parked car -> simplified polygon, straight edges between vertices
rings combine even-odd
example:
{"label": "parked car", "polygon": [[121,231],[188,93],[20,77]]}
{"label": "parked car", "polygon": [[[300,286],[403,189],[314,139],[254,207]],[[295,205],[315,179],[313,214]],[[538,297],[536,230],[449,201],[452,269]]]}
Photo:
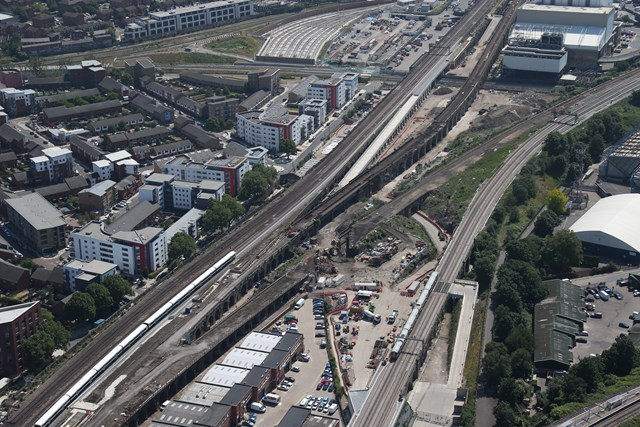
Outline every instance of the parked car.
{"label": "parked car", "polygon": [[625,329],[629,329],[630,327],[630,325],[624,322],[620,322],[618,326]]}
{"label": "parked car", "polygon": [[310,355],[309,355],[305,353],[300,353],[299,358],[300,360],[304,362],[308,362],[310,359]]}
{"label": "parked car", "polygon": [[293,372],[297,373],[300,372],[300,367],[296,366],[298,365],[293,365],[290,370]]}
{"label": "parked car", "polygon": [[322,384],[322,389],[323,391],[327,391],[329,387],[330,383],[331,382],[326,382]]}
{"label": "parked car", "polygon": [[577,339],[576,337],[576,343],[587,343],[587,338],[582,337],[578,337]]}
{"label": "parked car", "polygon": [[324,384],[323,382],[319,382],[316,387],[316,391],[317,389],[318,391],[322,389]]}
{"label": "parked car", "polygon": [[290,376],[286,376],[288,377],[285,377],[285,380],[291,383],[295,382],[295,378]]}

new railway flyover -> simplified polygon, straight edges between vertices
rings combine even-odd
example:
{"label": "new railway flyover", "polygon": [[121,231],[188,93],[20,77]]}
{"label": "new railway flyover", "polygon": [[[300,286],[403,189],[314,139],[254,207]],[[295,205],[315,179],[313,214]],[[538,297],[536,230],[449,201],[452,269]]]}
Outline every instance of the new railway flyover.
{"label": "new railway flyover", "polygon": [[[414,69],[383,101],[380,106],[371,112],[334,151],[333,155],[315,167],[305,178],[247,219],[241,225],[206,249],[201,255],[159,284],[118,319],[108,325],[78,352],[64,360],[55,372],[34,390],[14,413],[10,414],[7,425],[28,426],[33,424],[59,396],[81,377],[84,372],[108,352],[112,343],[117,342],[127,335],[148,316],[167,302],[185,283],[189,283],[217,259],[230,250],[235,250],[241,260],[243,274],[239,280],[226,286],[220,286],[216,292],[215,305],[212,309],[215,314],[204,321],[204,329],[218,318],[224,310],[232,306],[253,284],[265,272],[279,264],[286,255],[286,247],[268,240],[269,236],[281,236],[284,229],[309,206],[324,198],[329,188],[335,183],[366,148],[372,136],[378,133],[391,118],[406,98],[421,82],[424,75],[441,61],[442,57],[426,55],[419,60]],[[492,5],[488,0],[482,0],[438,43],[442,45],[454,44],[467,35],[488,12]],[[263,255],[257,260],[256,254]]]}

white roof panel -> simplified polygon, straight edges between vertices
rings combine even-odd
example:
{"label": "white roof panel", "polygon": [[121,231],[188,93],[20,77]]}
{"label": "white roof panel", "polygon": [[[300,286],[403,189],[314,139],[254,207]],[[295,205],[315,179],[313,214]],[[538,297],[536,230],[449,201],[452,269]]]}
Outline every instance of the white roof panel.
{"label": "white roof panel", "polygon": [[625,194],[608,197],[600,200],[569,228],[577,234],[581,241],[608,246],[614,246],[619,249],[640,252],[640,229],[637,225],[637,219],[640,214],[640,194]]}
{"label": "white roof panel", "polygon": [[242,342],[238,347],[247,349],[260,351],[265,352],[270,352],[277,344],[281,340],[281,336],[272,334],[268,334],[256,332],[251,332]]}
{"label": "white roof panel", "polygon": [[606,28],[604,27],[581,26],[533,23],[520,22],[513,25],[510,38],[539,39],[545,33],[562,33],[564,36],[564,46],[569,49],[598,50],[604,45]]}
{"label": "white roof panel", "polygon": [[252,369],[256,365],[261,364],[270,353],[239,348],[234,348],[224,359],[220,364],[248,369]]}
{"label": "white roof panel", "polygon": [[240,383],[246,376],[250,370],[234,367],[218,365],[215,365],[207,371],[200,382],[227,387],[231,387],[236,383]]}

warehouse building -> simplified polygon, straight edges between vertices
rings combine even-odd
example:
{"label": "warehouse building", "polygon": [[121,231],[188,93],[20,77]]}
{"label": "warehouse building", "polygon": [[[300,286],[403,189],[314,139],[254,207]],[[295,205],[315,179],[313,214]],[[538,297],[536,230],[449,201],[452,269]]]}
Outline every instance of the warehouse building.
{"label": "warehouse building", "polygon": [[626,263],[636,264],[640,263],[640,230],[637,225],[637,220],[640,215],[640,194],[623,194],[605,198],[600,200],[570,227],[582,243],[586,253],[622,260]]}
{"label": "warehouse building", "polygon": [[541,283],[548,291],[548,297],[536,305],[534,311],[534,336],[535,342],[534,363],[537,370],[544,371],[563,371],[569,369],[573,360],[572,349],[575,344],[575,338],[584,328],[585,317],[583,312],[582,289],[567,280],[551,280]]}
{"label": "warehouse building", "polygon": [[584,69],[597,67],[599,57],[612,52],[617,32],[614,26],[616,11],[609,3],[595,1],[589,3],[589,7],[564,4],[557,2],[553,4],[536,4],[528,3],[518,8],[516,22],[510,32],[508,44],[503,51],[504,55],[503,65],[506,69],[555,73],[561,72],[566,66]]}
{"label": "warehouse building", "polygon": [[640,166],[640,131],[636,131],[626,138],[620,143],[606,150],[603,156],[604,160],[599,167],[599,178],[606,180],[628,184],[633,188],[640,187],[640,176],[639,172]]}

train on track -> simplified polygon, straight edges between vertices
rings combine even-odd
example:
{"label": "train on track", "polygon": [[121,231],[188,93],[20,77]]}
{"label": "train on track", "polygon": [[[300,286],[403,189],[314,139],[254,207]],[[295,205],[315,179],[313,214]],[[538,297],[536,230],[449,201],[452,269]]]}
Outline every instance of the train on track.
{"label": "train on track", "polygon": [[235,259],[237,252],[231,251],[189,284],[159,309],[149,317],[132,332],[121,341],[105,356],[96,364],[78,381],[69,388],[36,422],[34,427],[44,427],[49,425],[69,404],[75,398],[109,366],[115,362],[130,346],[136,342],[151,329],[173,309],[191,295],[211,278],[219,273]]}
{"label": "train on track", "polygon": [[400,334],[396,339],[391,350],[390,361],[395,361],[398,357],[405,343],[405,342],[416,322],[419,314],[431,292],[436,282],[439,273],[435,270],[430,276],[424,289],[413,308],[411,313]]}

